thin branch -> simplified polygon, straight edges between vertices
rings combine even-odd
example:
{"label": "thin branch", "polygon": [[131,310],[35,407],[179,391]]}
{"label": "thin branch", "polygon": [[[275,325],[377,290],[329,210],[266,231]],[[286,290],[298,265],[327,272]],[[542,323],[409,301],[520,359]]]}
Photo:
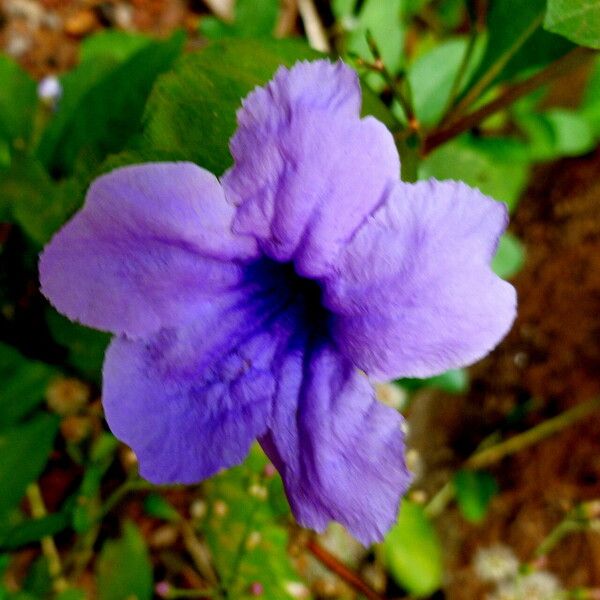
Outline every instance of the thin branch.
{"label": "thin branch", "polygon": [[494,100],[475,111],[455,121],[445,128],[435,131],[428,135],[424,141],[421,153],[424,157],[438,147],[464,132],[469,130],[497,112],[509,106],[517,100],[545,84],[567,73],[572,69],[578,66],[596,54],[594,51],[580,47],[573,50],[535,75],[524,81],[508,88]]}
{"label": "thin branch", "polygon": [[513,43],[491,66],[455,107],[449,119],[450,121],[454,115],[459,115],[470,107],[481,95],[503,70],[508,63],[522,47],[525,43],[538,28],[542,24],[544,15],[542,12],[517,39]]}
{"label": "thin branch", "polygon": [[[550,436],[563,430],[587,417],[600,409],[600,397],[578,404],[578,405],[564,412],[502,442],[475,452],[464,464],[464,468],[477,470],[488,467],[507,457],[535,444]],[[452,480],[444,485],[425,507],[426,514],[431,518],[438,516],[454,498],[456,492]]]}
{"label": "thin branch", "polygon": [[[41,540],[42,551],[48,563],[48,570],[52,580],[52,584],[55,592],[60,593],[69,588],[68,583],[63,574],[62,563],[56,545],[52,536],[44,536]],[[46,517],[47,513],[40,489],[37,483],[32,483],[27,488],[26,493],[30,506],[33,518],[41,518]]]}
{"label": "thin branch", "polygon": [[313,555],[316,559],[369,600],[387,600],[377,592],[368,584],[354,571],[349,568],[342,563],[332,554],[324,548],[312,537],[307,543],[306,547]]}
{"label": "thin branch", "polygon": [[500,443],[475,453],[465,464],[465,468],[481,469],[498,462],[503,458],[509,455],[514,454],[523,449],[529,447],[587,417],[600,409],[600,397],[579,404],[554,417],[547,420],[520,434],[514,436]]}
{"label": "thin branch", "polygon": [[313,0],[298,0],[298,7],[304,26],[305,31],[310,45],[314,49],[328,54],[331,50],[327,34],[321,22],[319,15],[315,6]]}

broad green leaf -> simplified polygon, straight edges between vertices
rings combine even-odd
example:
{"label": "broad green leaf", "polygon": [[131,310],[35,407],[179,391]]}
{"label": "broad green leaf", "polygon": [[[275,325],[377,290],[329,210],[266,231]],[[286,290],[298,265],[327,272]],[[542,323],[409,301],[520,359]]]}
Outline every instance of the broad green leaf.
{"label": "broad green leaf", "polygon": [[22,425],[16,426],[0,433],[0,478],[0,514],[4,513],[18,503],[25,493],[27,485],[39,477],[47,462],[58,427],[58,419],[51,415],[43,414]]}
{"label": "broad green leaf", "polygon": [[387,535],[383,543],[385,562],[391,574],[397,582],[411,594],[416,597],[427,597],[441,587],[443,571],[441,546],[433,526],[427,518],[422,507],[405,499],[401,505],[400,514],[396,524]]}
{"label": "broad green leaf", "polygon": [[0,54],[0,140],[4,139],[9,141],[20,140],[25,144],[29,139],[37,102],[36,85],[29,75],[8,57]]}
{"label": "broad green leaf", "polygon": [[544,22],[544,27],[551,32],[559,34],[580,45],[600,49],[600,3],[596,0],[548,0],[548,7]]}
{"label": "broad green leaf", "polygon": [[273,35],[277,19],[279,7],[279,0],[237,0],[234,9],[234,23],[226,23],[214,17],[205,17],[200,22],[200,33],[213,40],[217,40],[229,37],[248,38],[258,38]]}
{"label": "broad green leaf", "polygon": [[3,430],[19,421],[29,413],[44,400],[45,392],[49,382],[57,374],[54,369],[43,363],[27,359],[10,346],[0,343],[0,430]]}
{"label": "broad green leaf", "polygon": [[572,110],[562,109],[552,109],[542,113],[522,113],[516,117],[516,121],[528,138],[528,149],[531,159],[535,161],[549,161],[561,157],[582,155],[593,149],[595,145],[595,138],[593,125],[584,115]]}
{"label": "broad green leaf", "polygon": [[498,491],[498,486],[493,476],[487,472],[479,471],[460,470],[455,473],[453,482],[456,493],[457,502],[462,514],[467,520],[475,523],[479,523],[484,519],[490,502],[493,497]]}
{"label": "broad green leaf", "polygon": [[49,308],[46,314],[46,318],[51,334],[57,343],[68,348],[67,362],[86,378],[98,382],[100,381],[104,355],[111,338],[110,334],[88,328],[71,321],[56,312],[53,308]]}
{"label": "broad green leaf", "polygon": [[41,518],[33,519],[27,519],[15,526],[10,528],[6,531],[0,531],[0,549],[12,550],[40,540],[46,536],[52,536],[64,530],[70,525],[71,519],[70,514],[66,511],[62,512],[54,513]]}
{"label": "broad green leaf", "polygon": [[18,223],[31,240],[41,247],[50,239],[53,234],[81,204],[83,196],[79,183],[72,179],[64,180],[59,183],[54,182],[49,176],[41,163],[32,157],[19,154],[14,157],[9,169],[0,175],[0,200],[5,206],[11,221]]}
{"label": "broad green leaf", "polygon": [[492,268],[497,275],[505,279],[509,279],[518,273],[523,267],[525,260],[525,249],[521,241],[510,233],[505,233],[500,239],[497,251],[492,261]]}
{"label": "broad green leaf", "polygon": [[567,52],[574,46],[563,38],[544,31],[541,26],[546,8],[546,0],[495,0],[490,2],[487,17],[488,40],[486,50],[479,66],[472,78],[470,87],[492,69],[498,71],[488,84],[492,84],[510,79],[522,72],[545,66]]}
{"label": "broad green leaf", "polygon": [[442,146],[425,159],[420,165],[419,174],[420,179],[436,178],[440,180],[450,179],[461,180],[470,185],[478,188],[485,194],[495,199],[506,203],[512,212],[528,180],[529,168],[529,159],[525,145],[510,138],[499,138],[479,139],[469,135],[463,135]]}
{"label": "broad green leaf", "polygon": [[93,84],[89,86],[80,86],[69,101],[67,82],[58,112],[45,131],[38,148],[38,155],[45,166],[55,174],[71,173],[77,159],[86,154],[88,162],[101,161],[108,153],[119,151],[133,135],[139,131],[141,116],[148,96],[156,78],[170,67],[182,48],[183,36],[175,35],[169,41],[152,43],[135,52],[124,62],[92,78]]}
{"label": "broad green leaf", "polygon": [[116,64],[124,61],[141,49],[152,44],[152,38],[142,34],[127,32],[116,30],[105,30],[83,39],[80,49],[80,63],[86,66],[100,57],[103,59],[108,58],[113,60]]}
{"label": "broad green leaf", "polygon": [[288,512],[287,505],[282,501],[283,489],[278,475],[269,478],[264,475],[264,468],[267,463],[263,453],[255,447],[244,464],[212,479],[205,484],[205,494],[209,507],[206,519],[203,523],[203,532],[212,551],[213,560],[221,580],[231,596],[239,600],[249,600],[254,597],[251,591],[252,584],[260,584],[263,589],[262,597],[268,600],[282,600],[293,598],[293,585],[298,585],[299,581],[287,554],[288,530],[280,521]]}
{"label": "broad green leaf", "polygon": [[123,529],[123,534],[120,539],[107,541],[102,548],[96,567],[98,586],[98,600],[124,600],[128,599],[149,600],[153,597],[153,574],[149,554],[143,537],[135,525],[129,521],[125,521]]}
{"label": "broad green leaf", "polygon": [[159,79],[148,102],[145,116],[146,126],[145,131],[146,145],[155,150],[170,153],[173,159],[190,160],[220,175],[231,163],[228,142],[236,127],[235,115],[243,97],[255,87],[270,79],[280,64],[291,66],[296,60],[316,57],[315,53],[302,43],[291,40],[250,40],[233,39],[214,43],[202,51],[184,56],[177,61],[173,70]]}
{"label": "broad green leaf", "polygon": [[[440,119],[448,102],[450,93],[467,48],[467,39],[449,39],[436,46],[418,58],[411,66],[408,73],[416,115],[421,123],[427,127],[436,124]],[[481,59],[482,44],[477,44],[463,78],[461,90]]]}

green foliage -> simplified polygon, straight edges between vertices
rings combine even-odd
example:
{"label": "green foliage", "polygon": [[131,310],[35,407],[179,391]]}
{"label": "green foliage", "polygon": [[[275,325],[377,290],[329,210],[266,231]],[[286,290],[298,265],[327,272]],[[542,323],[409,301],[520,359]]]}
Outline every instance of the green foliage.
{"label": "green foliage", "polygon": [[3,206],[6,219],[17,223],[36,245],[40,248],[49,241],[53,234],[81,204],[83,193],[77,180],[70,179],[57,183],[52,180],[41,163],[32,157],[19,153],[13,157],[10,167],[0,178],[0,202]]}
{"label": "green foliage", "polygon": [[28,141],[31,133],[37,101],[36,85],[32,78],[27,74],[7,56],[0,55],[0,114],[0,141],[8,141],[21,140],[22,145]]}
{"label": "green foliage", "polygon": [[204,485],[209,508],[203,530],[212,553],[213,559],[222,583],[232,598],[247,600],[253,597],[250,588],[253,583],[260,583],[264,590],[262,597],[268,600],[282,600],[293,597],[290,592],[290,583],[299,582],[286,552],[288,535],[282,519],[287,516],[287,503],[284,498],[282,484],[278,476],[268,478],[263,473],[267,462],[262,452],[255,447],[244,464],[213,478]]}
{"label": "green foliage", "polygon": [[45,130],[38,147],[37,154],[41,161],[52,173],[67,174],[72,171],[77,159],[84,156],[86,160],[94,162],[102,160],[107,154],[120,150],[124,145],[140,128],[140,121],[147,97],[157,76],[168,69],[181,50],[184,38],[180,35],[174,35],[170,40],[145,45],[127,57],[125,61],[112,68],[115,56],[92,53],[98,60],[93,69],[91,59],[64,82],[64,93],[58,111]]}
{"label": "green foliage", "polygon": [[418,597],[427,597],[441,587],[443,570],[442,559],[442,550],[436,532],[420,506],[405,499],[401,506],[400,513],[397,523],[388,534],[383,543],[384,558],[387,566],[395,580],[413,596]]}
{"label": "green foliage", "polygon": [[41,518],[31,519],[27,519],[10,528],[6,532],[0,531],[0,549],[5,550],[15,549],[28,544],[39,541],[45,536],[52,536],[66,529],[70,524],[71,517],[67,509],[60,512],[51,514]]}
{"label": "green foliage", "polygon": [[49,382],[57,373],[54,369],[43,363],[26,359],[10,346],[0,343],[0,431],[16,424],[35,409],[44,399],[45,392]]}
{"label": "green foliage", "polygon": [[71,321],[59,314],[52,308],[48,308],[46,315],[46,320],[54,340],[68,349],[67,364],[76,369],[82,375],[93,382],[99,382],[105,352],[111,338],[110,334],[87,328]]}
{"label": "green foliage", "polygon": [[151,37],[137,33],[125,32],[117,30],[106,30],[98,33],[83,40],[80,49],[80,67],[71,73],[75,73],[77,70],[79,78],[84,69],[92,68],[95,61],[110,63],[108,62],[113,62],[115,66],[119,63],[123,62],[142,49],[149,46],[154,43]]}
{"label": "green foliage", "polygon": [[492,475],[484,471],[459,470],[454,475],[453,482],[456,493],[456,498],[460,509],[465,519],[471,522],[478,523],[484,519],[488,509],[491,499],[498,493],[498,486],[496,481]]}
{"label": "green foliage", "polygon": [[548,7],[543,26],[550,31],[564,36],[579,45],[600,49],[600,3],[593,0],[548,0]]}
{"label": "green foliage", "polygon": [[268,37],[273,34],[277,20],[279,5],[278,0],[238,0],[235,5],[234,21],[230,24],[214,17],[204,17],[200,23],[200,32],[209,39],[216,40],[232,37],[243,38],[253,38]]}
{"label": "green foliage", "polygon": [[592,123],[582,114],[573,110],[561,109],[551,109],[541,113],[529,113],[518,115],[517,120],[518,124],[528,137],[528,151],[533,161],[548,161],[565,156],[575,156],[587,153],[595,147],[595,137]]}
{"label": "green foliage", "polygon": [[544,31],[541,27],[546,7],[546,0],[498,0],[490,3],[487,16],[488,41],[484,55],[478,68],[473,76],[469,87],[493,70],[494,76],[488,81],[489,85],[510,79],[524,71],[545,66],[567,52],[573,45],[559,37]]}
{"label": "green foliage", "polygon": [[469,379],[468,372],[464,369],[452,369],[433,377],[423,379],[411,378],[400,379],[397,383],[409,391],[415,391],[422,388],[434,388],[450,394],[456,394],[465,393],[469,387]]}
{"label": "green foliage", "polygon": [[357,1],[338,3],[333,5],[341,24],[347,31],[345,42],[345,52],[370,60],[374,58],[367,41],[367,32],[371,35],[378,49],[387,68],[393,73],[397,73],[404,64],[404,47],[406,28],[402,16],[404,0],[387,0],[383,3],[379,0],[365,0],[356,15]]}
{"label": "green foliage", "polygon": [[41,473],[49,457],[58,427],[58,419],[51,415],[42,414],[21,425],[17,425],[0,433],[0,455],[2,459],[0,463],[0,510],[0,516],[12,508],[19,502],[25,493],[28,484],[35,480]]}
{"label": "green foliage", "polygon": [[181,517],[175,508],[164,498],[159,494],[154,492],[147,495],[144,500],[144,508],[146,513],[152,517],[168,521],[175,522],[179,521]]}
{"label": "green foliage", "polygon": [[[408,71],[408,77],[412,91],[412,97],[416,114],[420,122],[425,126],[431,126],[437,124],[442,116],[447,105],[454,82],[466,52],[468,43],[466,39],[456,38],[442,42],[417,58]],[[462,78],[462,84],[458,91],[462,89],[480,61],[484,43],[477,43],[467,69]]]}
{"label": "green foliage", "polygon": [[497,251],[492,262],[492,268],[497,275],[503,278],[508,279],[517,274],[523,267],[525,260],[525,250],[523,244],[515,236],[510,233],[505,233],[500,239]]}
{"label": "green foliage", "polygon": [[98,585],[98,600],[123,600],[129,598],[135,598],[139,600],[150,600],[153,595],[153,580],[152,567],[145,541],[137,527],[130,520],[124,523],[122,537],[116,540],[108,540],[103,546],[98,559],[96,568]]}
{"label": "green foliage", "polygon": [[463,181],[497,200],[505,202],[512,212],[515,207],[528,178],[529,170],[529,159],[525,145],[509,138],[477,138],[471,135],[463,135],[440,147],[422,162],[419,169],[419,179],[434,177],[440,180],[451,179]]}

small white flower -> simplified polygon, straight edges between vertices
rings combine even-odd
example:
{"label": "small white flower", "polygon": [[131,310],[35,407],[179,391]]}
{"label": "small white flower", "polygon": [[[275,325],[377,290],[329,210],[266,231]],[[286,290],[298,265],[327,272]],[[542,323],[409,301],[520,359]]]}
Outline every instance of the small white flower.
{"label": "small white flower", "polygon": [[47,104],[54,105],[56,104],[62,95],[62,86],[58,78],[54,75],[50,75],[45,77],[39,82],[37,90],[38,96],[41,101]]}
{"label": "small white flower", "polygon": [[517,581],[518,591],[518,596],[519,600],[559,600],[563,595],[563,591],[556,576],[549,572],[545,571],[537,571],[523,577]]}
{"label": "small white flower", "polygon": [[512,578],[517,574],[520,564],[512,549],[504,545],[499,544],[486,548],[479,548],[475,556],[473,565],[478,577],[483,581],[490,582],[500,582]]}

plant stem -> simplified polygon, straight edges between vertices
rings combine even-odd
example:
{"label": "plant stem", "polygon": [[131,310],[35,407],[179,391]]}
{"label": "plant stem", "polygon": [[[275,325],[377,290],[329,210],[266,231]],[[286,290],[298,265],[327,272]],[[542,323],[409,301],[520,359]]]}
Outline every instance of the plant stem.
{"label": "plant stem", "polygon": [[389,71],[385,65],[380,51],[375,40],[367,29],[366,36],[367,42],[375,60],[374,64],[370,66],[380,73],[391,90],[393,95],[399,102],[406,116],[409,130],[415,132],[420,129],[420,125],[415,115],[412,100],[412,94],[408,80],[405,79],[407,86],[407,95],[405,95],[398,85],[398,83],[393,75]]}
{"label": "plant stem", "polygon": [[478,34],[476,27],[472,24],[467,47],[464,54],[460,65],[453,82],[452,86],[446,105],[442,114],[441,124],[445,124],[450,118],[452,108],[453,108],[466,72],[470,62],[477,38]]}
{"label": "plant stem", "polygon": [[470,107],[496,78],[508,63],[543,22],[544,12],[542,12],[530,24],[505,52],[494,62],[481,78],[456,105],[448,120],[451,121],[453,117],[459,115]]}
{"label": "plant stem", "polygon": [[455,121],[445,128],[435,130],[425,138],[420,155],[425,156],[438,147],[477,125],[493,114],[509,106],[521,97],[526,95],[539,87],[568,72],[573,68],[578,66],[596,54],[594,51],[580,47],[573,50],[535,75],[524,81],[509,87],[493,101]]}
{"label": "plant stem", "polygon": [[[68,583],[63,574],[62,565],[56,545],[52,536],[44,536],[41,540],[42,551],[47,560],[49,573],[51,577],[54,591],[59,593],[69,588]],[[30,506],[33,518],[42,518],[48,514],[42,498],[40,489],[37,483],[32,483],[27,488],[26,493]]]}
{"label": "plant stem", "polygon": [[[464,464],[464,468],[476,470],[488,467],[506,457],[535,444],[585,418],[600,409],[600,396],[578,405],[524,432],[497,444],[475,452]],[[425,511],[428,517],[433,518],[441,514],[445,508],[455,496],[455,490],[452,480],[444,485],[425,507]]]}
{"label": "plant stem", "polygon": [[313,555],[320,562],[357,591],[369,600],[386,600],[360,577],[357,573],[340,562],[338,558],[325,549],[312,537],[307,543],[306,547]]}
{"label": "plant stem", "polygon": [[547,555],[564,537],[570,533],[584,529],[586,528],[586,523],[575,521],[568,517],[556,526],[547,537],[543,540],[535,551],[534,556],[537,558]]}
{"label": "plant stem", "polygon": [[600,397],[579,404],[558,415],[543,422],[524,432],[488,448],[475,453],[465,464],[465,468],[481,469],[497,462],[505,457],[537,443],[553,434],[558,432],[581,420],[600,409]]}

